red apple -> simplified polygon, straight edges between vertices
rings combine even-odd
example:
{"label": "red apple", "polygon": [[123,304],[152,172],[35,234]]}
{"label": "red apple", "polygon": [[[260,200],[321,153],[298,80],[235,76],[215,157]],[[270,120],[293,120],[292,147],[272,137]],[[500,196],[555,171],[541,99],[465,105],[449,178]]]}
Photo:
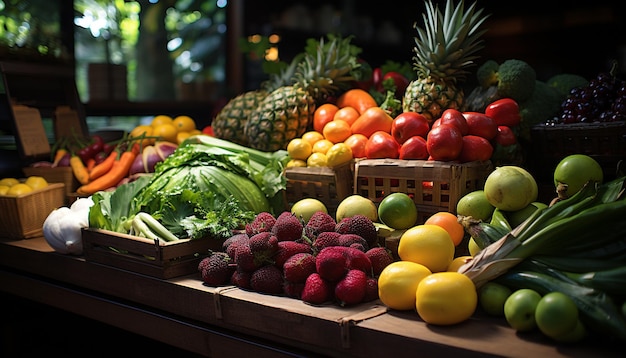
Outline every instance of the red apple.
{"label": "red apple", "polygon": [[444,161],[451,161],[456,160],[462,150],[463,142],[463,137],[460,131],[456,126],[449,124],[441,124],[435,128],[430,130],[427,137],[427,148],[430,156],[433,160]]}
{"label": "red apple", "polygon": [[493,153],[494,148],[488,140],[482,137],[474,135],[467,135],[463,137],[463,146],[460,154],[458,160],[463,163],[474,161],[486,161],[490,159]]}
{"label": "red apple", "polygon": [[399,155],[399,159],[409,159],[424,160],[428,159],[429,155],[427,148],[427,141],[421,136],[413,136],[405,141],[400,148]]}
{"label": "red apple", "polygon": [[490,141],[496,137],[497,131],[497,125],[494,120],[483,113],[477,112],[462,112],[465,118],[469,128],[468,134],[480,136]]}
{"label": "red apple", "polygon": [[461,132],[462,135],[467,135],[469,132],[469,127],[467,122],[462,112],[456,109],[452,108],[448,108],[442,112],[440,119],[439,117],[440,124],[451,124],[457,126]]}
{"label": "red apple", "polygon": [[497,127],[497,133],[494,140],[498,144],[502,146],[508,146],[517,143],[517,138],[515,134],[512,129],[508,126],[501,125]]}
{"label": "red apple", "polygon": [[395,117],[392,123],[391,134],[401,146],[405,141],[414,136],[420,136],[425,139],[430,128],[427,118],[421,114],[416,112],[403,112]]}
{"label": "red apple", "polygon": [[365,147],[366,157],[369,159],[385,159],[383,158],[397,159],[399,155],[399,145],[392,136],[388,133],[384,131],[375,131],[369,138],[367,142]]}

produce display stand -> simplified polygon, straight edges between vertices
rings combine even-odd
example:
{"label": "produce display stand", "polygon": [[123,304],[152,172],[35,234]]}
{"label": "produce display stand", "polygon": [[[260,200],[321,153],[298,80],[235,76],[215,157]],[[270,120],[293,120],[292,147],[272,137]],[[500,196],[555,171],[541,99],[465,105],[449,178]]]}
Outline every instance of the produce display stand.
{"label": "produce display stand", "polygon": [[469,320],[454,326],[433,326],[425,324],[415,312],[390,311],[378,301],[343,308],[336,305],[313,306],[296,299],[247,291],[232,286],[216,287],[205,286],[197,273],[168,279],[162,279],[88,261],[82,257],[55,253],[43,237],[24,240],[0,240],[0,291],[100,321],[207,357],[255,356],[262,357],[324,356],[337,357],[390,357],[440,356],[471,357],[477,356],[540,357],[622,357],[620,343],[586,342],[576,345],[559,345],[538,333],[518,335],[500,318],[494,318],[477,313]]}

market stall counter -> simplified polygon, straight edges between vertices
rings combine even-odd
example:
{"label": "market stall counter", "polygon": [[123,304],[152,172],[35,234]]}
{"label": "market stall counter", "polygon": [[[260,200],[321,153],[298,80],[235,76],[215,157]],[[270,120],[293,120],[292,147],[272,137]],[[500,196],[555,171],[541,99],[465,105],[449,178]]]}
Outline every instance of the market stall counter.
{"label": "market stall counter", "polygon": [[86,260],[80,256],[59,254],[50,247],[43,237],[24,240],[0,240],[0,291],[96,320],[206,357],[254,356],[259,357],[319,356],[340,357],[401,357],[453,355],[459,357],[488,356],[526,357],[531,356],[554,357],[620,356],[619,342],[599,344],[592,342],[574,345],[558,345],[538,333],[519,335],[502,320],[477,313],[468,321],[452,326],[434,326],[424,323],[415,312],[390,311],[379,300],[349,307],[334,305],[314,306],[292,298],[264,294],[243,290],[233,286],[211,287],[204,285],[198,273],[167,279],[156,278]]}

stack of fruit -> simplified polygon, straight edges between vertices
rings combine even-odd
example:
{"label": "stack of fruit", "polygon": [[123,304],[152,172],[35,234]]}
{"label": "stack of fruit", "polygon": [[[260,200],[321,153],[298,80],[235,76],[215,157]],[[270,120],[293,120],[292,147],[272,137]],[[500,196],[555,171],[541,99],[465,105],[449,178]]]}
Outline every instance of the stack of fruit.
{"label": "stack of fruit", "polygon": [[201,134],[200,130],[196,128],[196,123],[190,116],[182,115],[173,118],[167,115],[156,115],[151,121],[149,125],[141,124],[132,129],[129,134],[130,138],[134,138],[147,137],[144,144],[154,144],[154,142],[158,140],[167,141],[175,144],[179,144],[188,137],[194,135]]}
{"label": "stack of fruit", "polygon": [[26,194],[39,189],[45,188],[49,185],[46,179],[40,176],[29,176],[23,182],[16,178],[8,177],[0,179],[0,195],[15,196]]}

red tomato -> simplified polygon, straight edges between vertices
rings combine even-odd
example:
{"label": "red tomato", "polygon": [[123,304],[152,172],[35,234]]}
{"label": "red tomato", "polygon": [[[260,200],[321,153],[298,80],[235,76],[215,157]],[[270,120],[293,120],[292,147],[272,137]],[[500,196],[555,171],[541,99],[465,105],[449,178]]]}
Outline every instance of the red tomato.
{"label": "red tomato", "polygon": [[427,148],[430,156],[433,160],[444,161],[452,161],[457,159],[463,147],[463,137],[460,131],[457,127],[450,124],[442,124],[430,130],[427,137]]}
{"label": "red tomato", "polygon": [[214,136],[214,133],[211,125],[207,125],[209,126],[205,126],[202,131],[203,134],[211,136]]}
{"label": "red tomato", "polygon": [[400,148],[399,153],[399,159],[407,159],[426,160],[429,156],[426,139],[421,136],[413,136],[404,142]]}
{"label": "red tomato", "polygon": [[480,136],[488,140],[494,139],[497,133],[497,125],[494,120],[483,113],[477,112],[462,112],[465,118],[469,128],[468,134]]}
{"label": "red tomato", "polygon": [[516,136],[510,127],[501,125],[497,127],[497,133],[495,138],[495,142],[503,146],[508,146],[517,143],[517,139]]}
{"label": "red tomato", "polygon": [[469,132],[469,127],[467,122],[462,112],[456,109],[450,108],[443,111],[440,118],[439,117],[440,124],[452,124],[456,126],[460,130],[462,135],[467,135]]}
{"label": "red tomato", "polygon": [[458,158],[461,163],[469,162],[474,161],[485,161],[490,159],[493,153],[494,148],[488,140],[480,136],[472,135],[468,135],[463,137],[463,146],[460,154]]}
{"label": "red tomato", "polygon": [[397,159],[399,155],[399,145],[391,135],[391,134],[384,131],[375,131],[369,138],[367,143],[365,147],[366,157],[369,159],[385,159],[383,158]]}
{"label": "red tomato", "polygon": [[425,139],[430,128],[427,118],[421,114],[416,112],[403,112],[395,117],[392,123],[391,130],[391,134],[400,145],[401,145],[410,138],[414,136],[420,136]]}
{"label": "red tomato", "polygon": [[519,125],[521,118],[518,103],[514,100],[510,98],[502,98],[491,103],[486,107],[485,111],[485,115],[491,117],[495,121],[497,125],[505,125],[511,127]]}

